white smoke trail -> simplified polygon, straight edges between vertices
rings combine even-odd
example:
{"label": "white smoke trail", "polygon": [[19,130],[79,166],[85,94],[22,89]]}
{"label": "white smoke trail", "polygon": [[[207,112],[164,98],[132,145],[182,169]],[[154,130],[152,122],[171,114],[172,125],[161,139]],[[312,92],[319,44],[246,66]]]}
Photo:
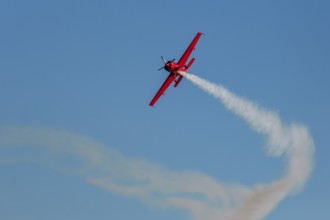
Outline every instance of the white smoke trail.
{"label": "white smoke trail", "polygon": [[16,163],[23,162],[28,163],[32,162],[46,165],[62,172],[80,176],[88,182],[92,184],[113,192],[128,196],[139,198],[149,204],[163,208],[170,207],[188,211],[194,216],[199,219],[211,219],[211,215],[218,212],[221,208],[230,206],[237,195],[249,194],[250,190],[242,186],[226,186],[216,182],[213,178],[197,172],[185,171],[180,172],[176,171],[171,171],[161,166],[150,163],[142,159],[130,158],[124,156],[115,150],[103,145],[88,137],[68,132],[47,128],[35,126],[24,126],[11,125],[7,126],[0,126],[0,164]]}
{"label": "white smoke trail", "polygon": [[265,216],[286,196],[294,190],[302,186],[307,179],[312,169],[313,142],[307,130],[304,126],[296,124],[287,125],[283,124],[275,113],[265,110],[244,99],[238,97],[231,93],[223,87],[208,82],[192,75],[187,75],[187,78],[223,102],[226,107],[248,122],[253,129],[267,137],[270,153],[279,156],[283,154],[287,156],[287,171],[283,177],[270,184],[258,184],[251,188],[240,185],[226,185],[202,173],[187,171],[171,171],[159,165],[151,163],[141,159],[126,157],[115,150],[103,145],[88,137],[64,131],[35,126],[0,126],[0,164],[6,163],[31,162],[47,165],[57,170],[79,176],[91,184],[122,195],[138,198],[150,205],[165,208],[174,208],[187,211],[197,220],[259,220]]}
{"label": "white smoke trail", "polygon": [[266,110],[247,100],[235,95],[222,86],[207,81],[191,74],[180,72],[188,79],[196,85],[223,103],[225,107],[243,119],[257,132],[263,134],[267,138],[268,150],[271,155],[276,156],[280,156],[284,154],[287,156],[287,167],[286,174],[278,180],[268,185],[265,185],[261,188],[256,190],[248,196],[242,199],[242,203],[238,206],[236,211],[231,214],[230,219],[235,220],[243,219],[248,220],[256,220],[261,219],[265,216],[284,198],[291,192],[293,192],[302,187],[310,175],[313,167],[313,157],[314,147],[313,140],[306,127],[299,124],[284,124],[276,113]]}

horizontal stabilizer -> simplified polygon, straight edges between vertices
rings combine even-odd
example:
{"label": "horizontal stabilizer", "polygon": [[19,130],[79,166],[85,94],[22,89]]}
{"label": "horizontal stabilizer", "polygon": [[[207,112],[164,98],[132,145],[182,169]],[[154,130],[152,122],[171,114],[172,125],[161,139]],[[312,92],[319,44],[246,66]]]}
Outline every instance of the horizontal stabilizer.
{"label": "horizontal stabilizer", "polygon": [[178,79],[176,81],[174,87],[176,88],[181,81],[183,77],[181,74]]}
{"label": "horizontal stabilizer", "polygon": [[189,63],[185,66],[185,71],[186,73],[191,66],[195,60],[195,58],[192,58]]}

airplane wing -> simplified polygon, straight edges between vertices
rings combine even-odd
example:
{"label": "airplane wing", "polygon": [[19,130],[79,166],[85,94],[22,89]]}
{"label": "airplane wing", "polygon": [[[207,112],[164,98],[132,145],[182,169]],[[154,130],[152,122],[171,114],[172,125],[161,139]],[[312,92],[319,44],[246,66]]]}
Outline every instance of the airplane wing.
{"label": "airplane wing", "polygon": [[195,46],[197,43],[202,34],[203,33],[198,32],[197,34],[187,49],[183,55],[180,59],[178,63],[180,66],[184,66],[193,50],[195,49]]}
{"label": "airplane wing", "polygon": [[149,105],[152,106],[155,104],[160,97],[160,95],[161,97],[172,82],[173,82],[175,78],[173,74],[171,72],[168,77],[163,84],[156,94],[152,100]]}

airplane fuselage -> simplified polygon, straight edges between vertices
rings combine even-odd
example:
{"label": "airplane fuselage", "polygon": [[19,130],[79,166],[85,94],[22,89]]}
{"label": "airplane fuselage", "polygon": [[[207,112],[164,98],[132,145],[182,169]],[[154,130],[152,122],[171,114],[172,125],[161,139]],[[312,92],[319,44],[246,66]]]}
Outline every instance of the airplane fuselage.
{"label": "airplane fuselage", "polygon": [[165,65],[164,69],[169,72],[175,75],[179,74],[178,73],[178,69],[179,71],[182,67],[173,61],[168,61]]}

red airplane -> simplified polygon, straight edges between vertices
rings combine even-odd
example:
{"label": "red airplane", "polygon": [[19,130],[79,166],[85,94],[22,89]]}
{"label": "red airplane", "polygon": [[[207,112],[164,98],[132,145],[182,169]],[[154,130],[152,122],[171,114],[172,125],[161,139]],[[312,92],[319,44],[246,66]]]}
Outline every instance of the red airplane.
{"label": "red airplane", "polygon": [[178,63],[174,62],[175,59],[171,60],[172,61],[167,61],[161,56],[162,60],[163,60],[165,65],[158,70],[164,69],[170,73],[166,80],[161,87],[152,100],[149,105],[152,106],[156,103],[159,98],[163,95],[165,91],[173,81],[175,82],[174,87],[177,87],[178,85],[181,81],[184,75],[180,74],[180,71],[185,72],[187,72],[195,60],[195,58],[192,58],[186,66],[186,61],[187,61],[190,55],[195,48],[195,46],[197,43],[202,34],[202,33],[198,32],[197,34],[183,55],[180,59]]}

